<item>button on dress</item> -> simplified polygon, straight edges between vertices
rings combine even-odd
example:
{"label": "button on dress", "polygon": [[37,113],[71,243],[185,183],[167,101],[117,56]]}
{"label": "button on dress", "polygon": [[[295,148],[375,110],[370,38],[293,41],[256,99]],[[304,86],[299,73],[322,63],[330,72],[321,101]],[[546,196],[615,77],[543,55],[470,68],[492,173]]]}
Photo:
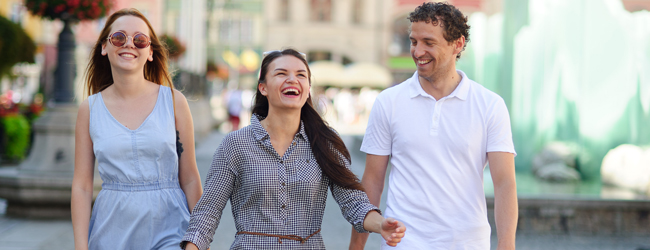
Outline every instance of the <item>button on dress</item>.
{"label": "button on dress", "polygon": [[89,97],[90,115],[89,130],[100,176],[103,181],[102,188],[95,201],[89,226],[89,249],[178,249],[178,245],[187,228],[190,215],[185,194],[180,187],[178,177],[178,157],[176,151],[176,140],[173,101],[170,87],[160,86],[157,101],[151,113],[137,129],[131,130],[117,121],[105,106],[101,92]]}

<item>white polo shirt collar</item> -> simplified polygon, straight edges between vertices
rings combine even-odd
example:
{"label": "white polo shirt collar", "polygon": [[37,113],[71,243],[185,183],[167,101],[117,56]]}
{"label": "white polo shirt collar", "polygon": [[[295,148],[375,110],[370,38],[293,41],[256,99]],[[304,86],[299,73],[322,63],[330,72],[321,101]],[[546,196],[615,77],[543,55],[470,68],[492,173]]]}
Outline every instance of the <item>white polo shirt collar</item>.
{"label": "white polo shirt collar", "polygon": [[[470,85],[469,80],[464,72],[460,70],[456,70],[461,77],[461,81],[456,88],[451,94],[444,98],[449,98],[456,97],[461,100],[466,100],[469,91]],[[410,98],[414,98],[418,96],[429,97],[433,98],[432,96],[425,92],[419,82],[419,78],[417,70],[412,77],[408,79],[409,89],[409,94]]]}

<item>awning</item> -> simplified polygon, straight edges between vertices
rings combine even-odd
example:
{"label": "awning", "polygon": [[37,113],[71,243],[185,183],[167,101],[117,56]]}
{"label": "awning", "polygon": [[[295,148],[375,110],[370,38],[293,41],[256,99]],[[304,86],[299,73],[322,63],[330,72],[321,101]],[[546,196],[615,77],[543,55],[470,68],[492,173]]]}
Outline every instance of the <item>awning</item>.
{"label": "awning", "polygon": [[380,65],[373,63],[353,63],[344,68],[340,63],[329,61],[318,61],[310,63],[310,69],[312,73],[312,83],[317,86],[322,86],[345,87],[351,88],[356,87],[368,87],[384,89],[391,86],[393,79],[388,69]]}
{"label": "awning", "polygon": [[390,86],[393,80],[392,76],[388,70],[384,67],[380,65],[373,63],[354,63],[349,65],[344,69],[343,80],[343,85],[351,87],[362,87],[366,86],[368,87],[384,89]]}
{"label": "awning", "polygon": [[343,74],[344,67],[339,63],[331,61],[316,61],[309,64],[312,77],[312,84],[319,86],[337,86],[342,82],[341,78]]}

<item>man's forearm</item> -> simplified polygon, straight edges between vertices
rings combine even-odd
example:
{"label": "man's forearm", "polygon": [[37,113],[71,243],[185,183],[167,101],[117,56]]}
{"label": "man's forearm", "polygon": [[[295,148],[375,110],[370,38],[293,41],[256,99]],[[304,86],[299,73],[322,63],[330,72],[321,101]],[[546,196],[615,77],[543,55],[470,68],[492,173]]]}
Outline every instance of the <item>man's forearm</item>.
{"label": "man's forearm", "polygon": [[518,217],[518,208],[515,171],[514,154],[506,152],[488,152],[488,159],[490,167],[491,176],[494,184],[495,208],[495,218],[497,230],[498,242],[497,250],[506,250],[515,249],[515,241]]}
{"label": "man's forearm", "polygon": [[515,249],[515,245],[516,231],[518,219],[518,204],[516,192],[516,184],[512,183],[502,183],[495,187],[495,218],[497,230],[498,242],[497,250]]}
{"label": "man's forearm", "polygon": [[[365,190],[371,204],[379,207],[382,193],[383,191],[385,178],[389,156],[384,156],[372,155],[368,154],[366,158],[366,166],[361,183]],[[369,236],[369,233],[359,233],[353,228],[352,230],[349,250],[363,250]]]}
{"label": "man's forearm", "polygon": [[[380,186],[375,183],[370,182],[367,178],[365,178],[362,180],[362,184],[364,187],[371,203],[379,208],[381,198],[381,194],[383,190],[383,179]],[[353,228],[352,228],[350,244],[349,249],[352,250],[360,250],[364,249],[366,243],[370,233],[359,233]]]}

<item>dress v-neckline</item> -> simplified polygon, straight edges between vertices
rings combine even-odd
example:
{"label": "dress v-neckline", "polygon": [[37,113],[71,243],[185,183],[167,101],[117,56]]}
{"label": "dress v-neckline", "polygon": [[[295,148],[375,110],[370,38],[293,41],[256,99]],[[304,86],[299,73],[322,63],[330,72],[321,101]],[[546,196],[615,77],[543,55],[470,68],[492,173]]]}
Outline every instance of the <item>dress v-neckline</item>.
{"label": "dress v-neckline", "polygon": [[112,119],[113,120],[122,127],[126,129],[131,132],[134,132],[139,130],[150,118],[154,113],[159,105],[159,104],[161,97],[162,89],[162,85],[160,85],[159,88],[157,97],[156,102],[153,109],[152,110],[142,123],[135,129],[131,129],[126,126],[120,122],[113,116],[111,112],[106,105],[103,99],[102,93],[100,92],[99,91],[99,96],[101,100],[101,102],[107,112]]}

